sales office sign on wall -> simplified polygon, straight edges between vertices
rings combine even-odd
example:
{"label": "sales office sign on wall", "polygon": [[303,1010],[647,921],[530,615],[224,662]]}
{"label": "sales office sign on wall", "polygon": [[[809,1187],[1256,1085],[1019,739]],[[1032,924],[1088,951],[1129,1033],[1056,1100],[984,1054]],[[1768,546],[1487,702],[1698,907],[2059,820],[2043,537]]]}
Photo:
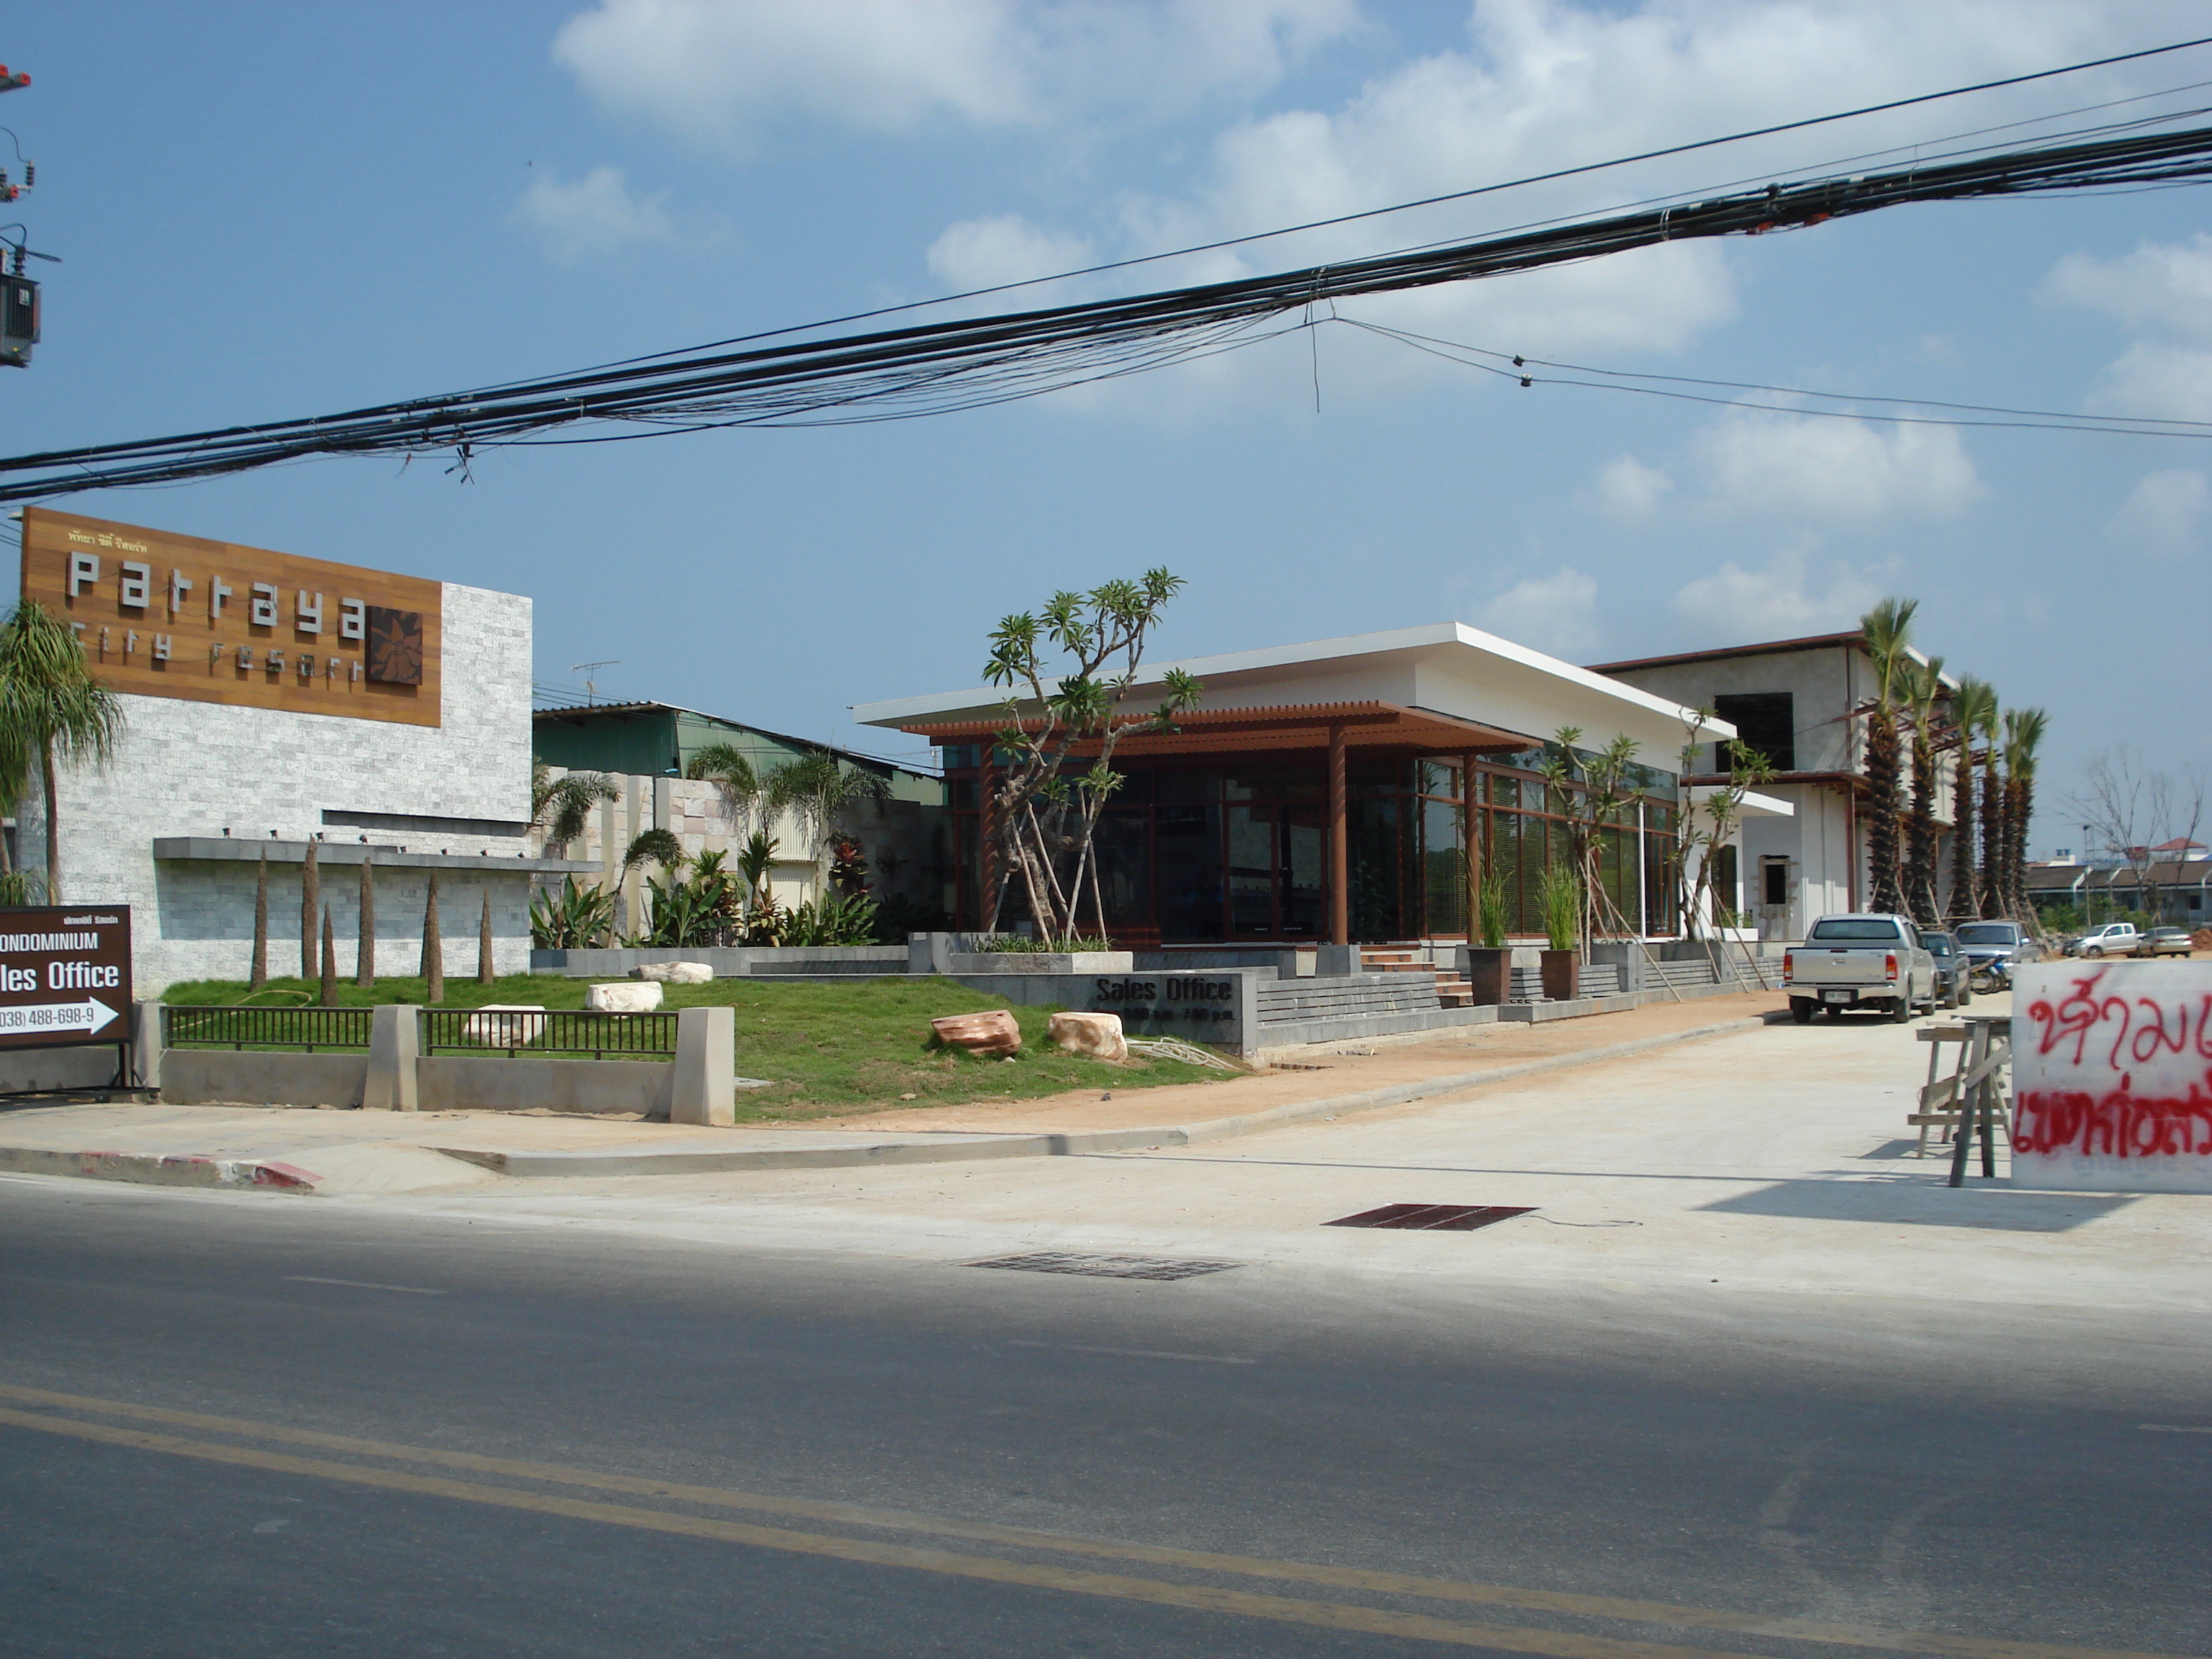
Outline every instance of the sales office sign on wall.
{"label": "sales office sign on wall", "polygon": [[440,583],[32,507],[23,514],[22,592],[75,629],[96,676],[115,691],[434,726],[440,725]]}

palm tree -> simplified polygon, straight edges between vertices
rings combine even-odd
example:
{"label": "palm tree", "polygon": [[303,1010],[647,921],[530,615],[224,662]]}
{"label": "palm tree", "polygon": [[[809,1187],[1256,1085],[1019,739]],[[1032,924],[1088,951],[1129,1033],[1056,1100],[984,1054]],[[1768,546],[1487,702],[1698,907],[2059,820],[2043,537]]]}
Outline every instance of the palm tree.
{"label": "palm tree", "polygon": [[1984,726],[1996,719],[1996,700],[1994,686],[1978,678],[1965,677],[1951,698],[1952,721],[1957,745],[1953,786],[1954,831],[1948,919],[1953,925],[1973,920],[1981,914],[1977,878],[1976,850],[1975,738]]}
{"label": "palm tree", "polygon": [[709,781],[715,785],[732,822],[732,841],[744,839],[751,817],[763,793],[763,785],[747,756],[732,744],[724,742],[704,745],[695,752],[684,774],[693,781]]}
{"label": "palm tree", "polygon": [[2024,886],[2026,841],[2033,814],[2037,751],[2048,724],[2048,715],[2039,708],[2009,711],[2004,717],[2006,775],[2003,797],[2004,859],[2002,893],[2007,914],[2013,919],[2032,922]]}
{"label": "palm tree", "polygon": [[809,861],[820,866],[834,823],[846,811],[862,799],[881,799],[889,793],[887,783],[874,774],[842,765],[832,752],[816,750],[778,766],[767,776],[765,791],[769,811],[789,810],[799,823]]}
{"label": "palm tree", "polygon": [[1876,671],[1876,696],[1867,714],[1869,721],[1865,768],[1869,794],[1868,842],[1873,911],[1894,914],[1903,908],[1899,879],[1899,839],[1900,758],[1896,720],[1898,696],[1905,687],[1905,667],[1911,660],[1907,641],[1917,600],[1887,597],[1862,617],[1862,635]]}
{"label": "palm tree", "polygon": [[584,834],[592,805],[620,799],[620,791],[611,778],[598,773],[572,772],[556,781],[551,779],[550,769],[544,762],[532,762],[532,825],[545,827],[548,848],[557,847],[566,853],[568,844]]}
{"label": "palm tree", "polygon": [[1993,693],[1983,708],[1976,734],[1981,741],[1980,763],[1982,775],[1980,804],[1982,844],[1977,902],[1978,913],[1983,919],[2001,920],[2006,912],[2002,891],[2004,842],[2001,762],[2001,738],[2005,715]]}
{"label": "palm tree", "polygon": [[1938,866],[1935,811],[1937,781],[1935,736],[1937,706],[1946,690],[1941,677],[1941,658],[1919,664],[1908,662],[1904,694],[1912,720],[1911,807],[1907,817],[1904,887],[1910,914],[1923,927],[1935,928],[1942,912],[1937,902]]}
{"label": "palm tree", "polygon": [[62,901],[57,774],[60,765],[106,767],[114,758],[124,734],[125,715],[118,697],[89,673],[83,649],[72,630],[34,601],[21,600],[0,628],[0,794],[20,800],[36,767],[45,798],[46,886],[49,903]]}

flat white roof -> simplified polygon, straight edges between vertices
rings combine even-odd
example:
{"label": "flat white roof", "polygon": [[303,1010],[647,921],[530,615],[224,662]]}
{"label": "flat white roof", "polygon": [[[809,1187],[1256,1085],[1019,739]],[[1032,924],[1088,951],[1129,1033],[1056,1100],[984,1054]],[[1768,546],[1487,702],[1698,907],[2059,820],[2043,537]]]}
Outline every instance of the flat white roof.
{"label": "flat white roof", "polygon": [[[1722,741],[1737,735],[1728,721],[1694,720],[1694,712],[1665,698],[1462,623],[1446,623],[1145,665],[1129,694],[1132,711],[1155,699],[1168,672],[1179,669],[1202,682],[1206,710],[1297,706],[1370,700],[1440,713],[1544,741],[1562,726],[1581,727],[1584,749],[1600,748],[1621,734],[1634,739],[1642,762],[1674,772],[1684,744]],[[860,724],[890,727],[988,719],[1006,709],[1006,692],[980,688],[857,705],[852,712]]]}

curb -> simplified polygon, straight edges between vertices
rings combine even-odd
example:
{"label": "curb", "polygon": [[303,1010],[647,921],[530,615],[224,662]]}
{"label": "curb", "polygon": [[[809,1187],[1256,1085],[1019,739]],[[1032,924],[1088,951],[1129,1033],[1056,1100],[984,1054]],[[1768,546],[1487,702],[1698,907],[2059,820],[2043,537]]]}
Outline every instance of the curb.
{"label": "curb", "polygon": [[285,1163],[270,1160],[214,1158],[198,1155],[143,1154],[109,1151],[73,1152],[31,1148],[0,1147],[0,1171],[119,1181],[142,1184],[200,1188],[256,1188],[313,1193],[324,1176]]}
{"label": "curb", "polygon": [[1644,1053],[1693,1040],[1761,1029],[1771,1022],[1760,1015],[1575,1053],[1283,1106],[1184,1126],[1142,1127],[1084,1133],[1024,1134],[934,1144],[904,1139],[856,1147],[684,1152],[500,1152],[442,1147],[430,1149],[515,1177],[702,1174],[751,1170],[820,1169],[1041,1157],[1100,1155],[1136,1149],[1198,1145],[1238,1137],[1281,1125],[1372,1109]]}

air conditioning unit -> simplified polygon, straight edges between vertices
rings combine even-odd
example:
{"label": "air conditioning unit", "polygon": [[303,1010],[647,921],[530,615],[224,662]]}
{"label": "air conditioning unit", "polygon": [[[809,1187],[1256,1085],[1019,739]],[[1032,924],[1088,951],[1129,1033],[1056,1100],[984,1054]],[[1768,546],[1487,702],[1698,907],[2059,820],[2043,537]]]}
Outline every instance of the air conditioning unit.
{"label": "air conditioning unit", "polygon": [[0,276],[0,366],[28,367],[33,348],[40,337],[40,301],[39,283],[22,276]]}

